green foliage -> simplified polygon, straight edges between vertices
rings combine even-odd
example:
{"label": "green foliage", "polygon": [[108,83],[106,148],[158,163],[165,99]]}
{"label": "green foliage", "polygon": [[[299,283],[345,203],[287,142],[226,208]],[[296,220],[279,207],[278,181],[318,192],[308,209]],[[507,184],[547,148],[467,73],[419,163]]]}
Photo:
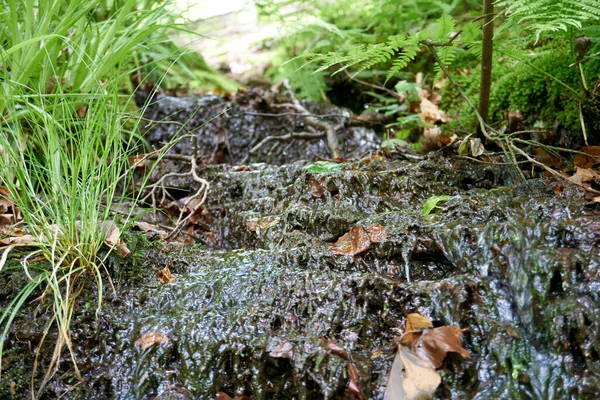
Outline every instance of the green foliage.
{"label": "green foliage", "polygon": [[341,171],[344,167],[344,163],[338,163],[323,161],[318,161],[305,167],[308,172],[317,173],[331,173]]}
{"label": "green foliage", "polygon": [[440,208],[438,205],[439,203],[448,201],[453,197],[451,196],[445,195],[442,195],[438,196],[433,196],[427,199],[424,203],[422,207],[421,215],[426,216],[430,214],[435,208]]}
{"label": "green foliage", "polygon": [[410,61],[414,60],[419,50],[419,41],[426,37],[419,33],[409,37],[398,35],[389,37],[386,43],[382,44],[362,45],[357,45],[352,47],[344,53],[336,52],[331,52],[324,54],[309,53],[304,56],[312,62],[322,65],[316,71],[324,71],[335,65],[341,65],[341,67],[334,72],[334,74],[353,66],[357,73],[372,68],[377,65],[385,63],[389,61],[393,62],[386,75],[386,81],[395,75],[399,71],[407,66]]}
{"label": "green foliage", "polygon": [[[325,87],[326,73],[351,67],[354,73],[358,70],[369,70],[385,68],[387,80],[391,79],[415,59],[419,51],[418,36],[433,20],[447,14],[460,12],[479,3],[475,0],[446,2],[427,0],[339,0],[335,1],[321,0],[309,0],[301,2],[290,0],[255,0],[260,13],[266,18],[274,19],[287,25],[289,30],[281,37],[280,47],[285,49],[285,56],[283,60],[274,62],[274,66],[271,72],[276,80],[287,78],[302,93],[314,93],[315,79],[320,80],[319,88]],[[318,67],[310,67],[309,71],[318,70],[313,79],[308,80],[301,68],[295,68],[303,62],[294,62],[294,68],[281,68],[281,63],[299,56],[304,60],[309,60]],[[326,71],[328,66],[336,66],[336,70]],[[428,30],[422,33],[421,39],[430,34]]]}
{"label": "green foliage", "polygon": [[571,29],[581,30],[587,23],[596,23],[600,18],[600,0],[501,0],[496,2],[496,6],[505,7],[504,13],[507,17],[500,31],[505,30],[510,31],[523,25],[525,30],[534,34],[537,42],[543,34],[554,33],[561,31],[567,32]]}
{"label": "green foliage", "polygon": [[[464,86],[473,103],[477,105],[480,75],[478,68],[481,57],[481,1],[468,2],[402,1],[381,0],[373,2],[344,0],[331,2],[315,0],[304,2],[263,0],[270,5],[269,13],[290,6],[288,14],[280,13],[281,18],[291,17],[296,24],[287,41],[293,41],[291,56],[296,67],[302,59],[320,74],[326,72],[334,74],[347,70],[350,76],[364,76],[368,71],[374,74],[370,81],[389,88],[398,81],[411,81],[407,73],[423,72],[428,79],[423,86],[432,86],[443,76],[441,66],[433,62],[424,45],[433,43],[442,65],[449,69]],[[520,109],[530,125],[542,123],[549,128],[558,121],[574,133],[580,130],[578,103],[584,96],[580,74],[589,88],[594,86],[600,72],[600,0],[520,0],[514,1],[500,0],[495,3],[498,14],[495,20],[494,64],[491,100],[491,122],[502,122],[505,110]],[[454,119],[451,128],[471,132],[476,128],[476,116],[449,82],[443,90],[442,107]],[[398,123],[387,125],[406,128],[404,120],[410,117],[406,108],[393,102],[394,98],[383,92],[371,91],[370,95],[376,99],[371,105],[381,112],[398,116]],[[571,65],[577,60],[573,40],[584,35],[590,37],[591,45],[581,72]],[[286,76],[300,89],[305,78],[295,72]],[[376,71],[384,70],[385,81],[376,81]],[[303,23],[301,17],[311,16],[310,22]]]}
{"label": "green foliage", "polygon": [[317,66],[313,65],[306,65],[301,59],[294,59],[288,62],[273,63],[277,66],[272,67],[268,72],[269,75],[277,79],[288,79],[292,88],[299,98],[319,101],[323,99],[323,94],[329,89],[325,82],[325,78],[328,74],[323,71],[317,71]]}
{"label": "green foliage", "polygon": [[137,4],[136,0],[129,0],[112,9],[106,19],[94,22],[94,11],[103,3],[96,0],[88,0],[76,2],[24,0],[17,2],[9,0],[0,15],[0,20],[5,27],[0,33],[0,40],[3,44],[0,58],[4,71],[10,70],[10,79],[24,88],[41,93],[51,92],[58,84],[71,91],[85,92],[91,90],[120,64],[141,48],[142,44],[161,28],[161,18],[165,16],[165,6],[145,10],[136,8]]}
{"label": "green foliage", "polygon": [[[135,59],[145,52],[150,52],[169,25],[163,25],[167,3],[151,1],[86,0],[82,2],[39,0],[6,0],[0,14],[0,86],[2,93],[0,100],[0,183],[10,192],[6,199],[16,204],[24,220],[23,226],[34,239],[28,245],[28,254],[21,265],[22,271],[29,281],[0,314],[0,357],[10,326],[31,294],[42,289],[51,299],[51,317],[44,333],[56,328],[55,350],[42,386],[51,376],[65,346],[73,355],[69,327],[78,296],[86,285],[94,282],[98,293],[98,309],[102,300],[105,265],[108,256],[100,251],[109,235],[119,237],[115,211],[125,199],[118,189],[128,186],[129,171],[128,157],[138,144],[133,135],[124,134],[123,113],[133,101],[131,91],[124,96],[120,89],[142,65]],[[4,275],[7,258],[18,245],[12,245],[4,250],[0,263],[0,273]],[[32,256],[41,256],[46,260],[33,270],[26,260]],[[139,122],[131,124],[134,131]]]}
{"label": "green foliage", "polygon": [[[526,56],[512,52],[508,53],[500,49],[496,53],[493,66],[493,82],[490,103],[490,120],[494,123],[503,122],[505,110],[521,110],[529,126],[541,124],[547,128],[553,128],[556,122],[573,132],[580,132],[580,122],[577,102],[580,94],[578,70],[569,66],[575,59],[575,55],[564,40],[562,44],[558,41],[537,49],[537,54]],[[452,85],[448,85],[441,91],[442,99],[441,108],[455,119],[449,128],[469,132],[474,131],[477,121],[474,113],[463,101],[457,90]],[[474,63],[454,75],[472,101],[477,102],[480,80],[480,72]],[[585,65],[584,69],[591,78],[599,69],[592,63]]]}

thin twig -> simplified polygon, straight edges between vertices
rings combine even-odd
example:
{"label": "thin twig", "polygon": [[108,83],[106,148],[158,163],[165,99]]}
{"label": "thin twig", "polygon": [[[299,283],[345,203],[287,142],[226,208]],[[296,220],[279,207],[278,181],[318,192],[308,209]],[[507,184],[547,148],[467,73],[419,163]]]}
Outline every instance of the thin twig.
{"label": "thin twig", "polygon": [[308,140],[322,138],[326,134],[323,132],[312,133],[308,132],[293,132],[284,135],[278,136],[267,136],[260,142],[250,150],[250,154],[256,153],[259,149],[267,143],[271,141],[284,141],[292,139],[301,139]]}
{"label": "thin twig", "polygon": [[328,145],[333,159],[340,159],[340,147],[336,132],[333,126],[327,122],[311,116],[309,112],[305,109],[295,97],[288,80],[287,79],[283,81],[283,83],[292,98],[293,106],[296,110],[306,115],[305,119],[308,124],[318,129],[325,131]]}

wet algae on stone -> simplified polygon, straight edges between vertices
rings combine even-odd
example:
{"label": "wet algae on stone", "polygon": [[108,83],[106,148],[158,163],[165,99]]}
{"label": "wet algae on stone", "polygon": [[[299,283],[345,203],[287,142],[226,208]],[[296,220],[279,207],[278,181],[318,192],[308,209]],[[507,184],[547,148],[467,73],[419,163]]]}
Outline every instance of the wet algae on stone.
{"label": "wet algae on stone", "polygon": [[[282,165],[256,164],[241,168],[220,165],[205,167],[202,175],[212,183],[207,209],[213,219],[209,228],[214,238],[206,245],[154,244],[144,249],[145,255],[133,265],[114,266],[115,270],[136,268],[137,274],[117,279],[117,296],[107,295],[98,320],[89,312],[73,321],[76,352],[85,381],[65,396],[69,398],[148,398],[209,399],[219,391],[259,399],[341,399],[348,395],[347,361],[322,349],[322,338],[332,339],[348,350],[359,371],[359,384],[365,399],[382,399],[394,352],[393,339],[408,313],[417,312],[430,318],[436,326],[455,325],[468,329],[462,343],[471,352],[473,360],[450,359],[440,371],[444,378],[435,398],[526,399],[594,398],[600,386],[600,220],[597,205],[587,204],[581,192],[569,188],[558,198],[547,181],[537,180],[514,186],[510,167],[476,164],[435,153],[418,162],[393,160],[345,163],[328,171],[303,160]],[[328,251],[326,246],[356,226],[367,226],[376,223],[386,227],[387,239],[356,256],[340,256]],[[143,349],[135,342],[150,331],[167,336],[162,344]],[[451,196],[428,216],[421,215],[422,204],[431,196]],[[196,191],[193,179],[175,178],[167,185],[186,193]],[[155,272],[168,264],[176,279],[170,284],[158,285]],[[70,386],[60,372],[49,387],[49,398]],[[190,167],[167,161],[160,167],[155,176]],[[27,343],[17,340],[19,324],[8,350],[27,350]],[[10,368],[2,377],[0,394],[5,395],[11,378]],[[66,359],[60,369],[69,370]]]}

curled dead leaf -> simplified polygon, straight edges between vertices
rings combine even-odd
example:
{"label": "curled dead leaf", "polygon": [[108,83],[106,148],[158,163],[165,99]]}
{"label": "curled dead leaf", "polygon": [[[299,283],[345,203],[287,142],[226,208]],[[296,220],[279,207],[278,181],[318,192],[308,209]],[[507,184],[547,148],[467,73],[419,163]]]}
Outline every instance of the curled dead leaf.
{"label": "curled dead leaf", "polygon": [[218,392],[216,396],[215,400],[251,400],[250,397],[244,395],[239,397],[233,398],[224,392]]}
{"label": "curled dead leaf", "polygon": [[172,274],[168,265],[162,269],[158,271],[157,270],[157,275],[160,284],[165,284],[172,283],[175,279],[175,278]]}
{"label": "curled dead leaf", "polygon": [[25,246],[31,244],[36,243],[37,241],[34,236],[33,236],[29,234],[24,234],[22,235],[18,235],[4,238],[0,239],[0,245],[14,245]]}
{"label": "curled dead leaf", "polygon": [[358,369],[355,364],[349,361],[348,363],[347,370],[349,377],[348,390],[348,394],[353,398],[361,400],[363,399],[362,393],[358,382],[359,378],[359,374]]}
{"label": "curled dead leaf", "polygon": [[443,111],[438,108],[435,104],[426,98],[422,98],[420,104],[420,117],[423,122],[427,124],[435,124],[439,122],[448,122],[447,118]]}
{"label": "curled dead leaf", "polygon": [[338,255],[357,255],[369,249],[371,242],[368,234],[363,227],[358,226],[351,229],[352,230],[341,237],[333,244],[327,246],[327,249],[331,252]]}
{"label": "curled dead leaf", "polygon": [[155,332],[151,332],[143,335],[142,337],[135,341],[134,345],[142,350],[144,350],[157,345],[161,345],[169,343],[170,339],[165,335],[161,333]]}
{"label": "curled dead leaf", "polygon": [[333,244],[328,245],[327,249],[334,254],[341,255],[357,255],[369,249],[372,243],[381,243],[385,240],[387,236],[385,227],[378,224],[373,224],[367,227],[356,226],[347,233],[342,236]]}
{"label": "curled dead leaf", "polygon": [[576,167],[576,173],[572,176],[567,179],[576,184],[581,185],[586,182],[596,181],[600,181],[600,174],[591,169]]}
{"label": "curled dead leaf", "polygon": [[433,328],[433,323],[427,318],[417,313],[412,313],[407,315],[407,319],[405,329],[405,333],[403,337],[402,343],[407,346],[411,346],[414,342],[420,335],[420,333],[412,333],[409,331],[421,330],[429,328]]}
{"label": "curled dead leaf", "polygon": [[338,344],[335,340],[331,339],[321,338],[321,344],[327,353],[338,356],[346,360],[350,359],[349,358],[349,354],[347,350],[343,347]]}
{"label": "curled dead leaf", "polygon": [[108,246],[112,247],[115,251],[121,258],[125,258],[130,254],[130,250],[129,250],[120,236],[120,230],[113,221],[104,221],[100,223],[100,227],[103,231],[105,235],[105,242]]}
{"label": "curled dead leaf", "polygon": [[584,154],[578,153],[574,158],[573,162],[576,167],[586,168],[590,168],[594,165],[600,162],[600,146],[585,146],[580,149]]}
{"label": "curled dead leaf", "polygon": [[156,234],[160,237],[164,239],[165,239],[170,235],[166,231],[159,227],[159,226],[142,221],[137,221],[133,223],[133,227],[134,226],[141,230],[140,231],[144,232],[148,232]]}
{"label": "curled dead leaf", "polygon": [[246,222],[246,227],[249,231],[254,232],[259,232],[277,224],[280,220],[280,217],[274,216],[267,216],[265,217],[248,219]]}
{"label": "curled dead leaf", "polygon": [[414,400],[431,399],[437,388],[441,382],[441,377],[438,372],[427,363],[418,357],[407,347],[399,345],[389,376],[384,396],[384,400]]}
{"label": "curled dead leaf", "polygon": [[476,139],[471,139],[469,143],[470,147],[470,152],[473,157],[477,157],[485,153],[485,149],[482,142],[480,138],[474,138]]}
{"label": "curled dead leaf", "polygon": [[325,184],[324,179],[313,179],[311,183],[310,188],[311,194],[313,197],[320,198],[324,195],[325,191]]}
{"label": "curled dead leaf", "polygon": [[446,356],[450,352],[458,353],[467,359],[471,359],[470,352],[462,347],[461,342],[462,336],[462,332],[460,328],[456,326],[444,326],[432,329],[424,332],[417,341],[412,343],[411,350],[420,358],[428,363],[436,369],[441,367]]}

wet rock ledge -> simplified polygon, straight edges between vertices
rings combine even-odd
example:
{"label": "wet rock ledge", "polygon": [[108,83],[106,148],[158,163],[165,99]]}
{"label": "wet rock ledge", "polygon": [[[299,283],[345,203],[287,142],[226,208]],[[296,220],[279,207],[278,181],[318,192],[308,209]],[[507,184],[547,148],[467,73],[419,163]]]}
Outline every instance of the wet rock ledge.
{"label": "wet rock ledge", "polygon": [[[178,244],[134,236],[128,239],[135,256],[126,263],[109,266],[117,292],[106,294],[101,312],[96,319],[93,290],[82,302],[83,310],[74,321],[73,339],[84,382],[78,385],[66,358],[46,392],[49,399],[62,393],[68,398],[210,399],[220,392],[257,399],[348,399],[347,361],[322,349],[323,338],[333,339],[348,351],[359,372],[359,383],[364,399],[382,399],[395,350],[392,342],[408,313],[417,312],[431,319],[435,326],[452,325],[468,328],[462,343],[472,354],[472,360],[446,360],[436,398],[594,399],[600,385],[600,212],[580,191],[567,187],[560,197],[553,192],[553,182],[538,178],[516,186],[510,167],[479,164],[433,152],[420,161],[407,161],[395,156],[366,158],[336,165],[289,159],[285,162],[240,166],[210,165],[202,167],[202,176],[211,183],[204,223],[204,244]],[[10,396],[10,386],[27,393],[33,353],[23,330],[40,333],[41,323],[16,324],[5,354],[9,366],[0,379],[0,397]],[[326,247],[354,227],[379,224],[386,229],[386,240],[355,256],[335,255]],[[167,183],[171,191],[182,197],[198,189],[191,177],[175,177]],[[431,196],[451,196],[428,216],[421,215],[422,205]],[[154,175],[186,170],[190,165],[167,159]],[[162,335],[160,344],[145,348],[137,341],[150,332]],[[168,265],[175,279],[169,284],[159,284],[155,272]]]}

